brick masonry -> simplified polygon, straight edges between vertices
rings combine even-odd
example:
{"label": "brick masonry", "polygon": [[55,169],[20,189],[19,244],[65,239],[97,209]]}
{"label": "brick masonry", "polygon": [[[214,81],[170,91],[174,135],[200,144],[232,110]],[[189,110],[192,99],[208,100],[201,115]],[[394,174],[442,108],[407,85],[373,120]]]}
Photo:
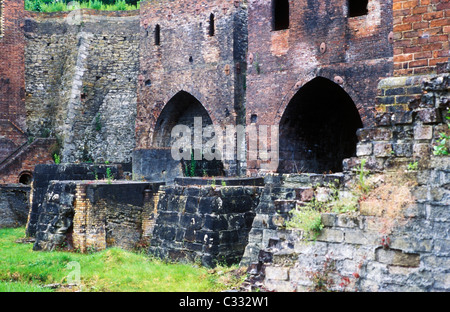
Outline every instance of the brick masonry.
{"label": "brick masonry", "polygon": [[0,49],[2,52],[2,60],[0,63],[0,120],[4,119],[9,120],[15,124],[24,131],[26,131],[25,94],[25,67],[24,52],[26,44],[22,29],[25,12],[23,0],[3,0],[1,4],[2,6],[2,21],[1,25],[2,29],[0,37]]}
{"label": "brick masonry", "polygon": [[223,185],[195,185],[187,186],[175,185],[162,187],[160,199],[158,205],[158,214],[149,249],[150,254],[166,259],[184,262],[197,262],[208,267],[214,267],[219,264],[234,264],[239,263],[248,241],[248,236],[254,216],[254,209],[258,203],[261,187],[240,185],[226,186],[225,180]]}
{"label": "brick masonry", "polygon": [[[226,1],[198,1],[194,4],[189,1],[162,1],[141,3],[141,23],[140,27],[141,41],[140,56],[141,60],[138,81],[138,97],[136,125],[136,150],[155,149],[165,149],[154,142],[154,137],[158,137],[157,122],[166,121],[175,124],[182,120],[189,124],[191,106],[185,102],[177,104],[184,109],[175,109],[176,113],[169,116],[160,117],[167,103],[182,90],[193,97],[203,109],[205,117],[210,119],[210,124],[220,126],[240,124],[244,123],[244,99],[245,53],[247,38],[246,26],[247,14],[245,3],[238,1]],[[239,170],[235,164],[225,165],[230,174],[237,174]],[[156,45],[155,34],[158,27],[160,41]],[[212,26],[214,30],[213,35],[209,32]],[[136,157],[146,154],[139,152]],[[211,14],[215,23],[211,23]]]}
{"label": "brick masonry", "polygon": [[438,72],[441,68],[446,66],[449,56],[450,11],[450,2],[447,0],[409,0],[407,1],[393,0],[394,32],[394,75],[397,76],[430,74]]}
{"label": "brick masonry", "polygon": [[38,219],[34,250],[53,250],[57,249],[72,250],[77,250],[81,252],[96,251],[115,246],[131,250],[148,245],[149,236],[155,224],[150,220],[154,219],[159,185],[142,182],[109,182],[92,181],[88,182],[78,181],[52,181],[49,185]]}
{"label": "brick masonry", "polygon": [[[247,87],[246,123],[250,124],[254,118],[257,124],[278,125],[289,103],[296,93],[307,83],[317,77],[323,77],[339,84],[352,99],[359,113],[364,126],[371,126],[374,122],[376,87],[380,78],[392,75],[393,69],[393,45],[389,41],[389,35],[392,30],[392,1],[369,0],[368,15],[349,17],[347,1],[289,1],[290,11],[289,29],[272,31],[272,12],[271,1],[251,0],[248,4],[248,27],[249,37],[247,61],[248,62]],[[251,162],[247,164],[250,173],[256,173],[260,165],[256,162]]]}

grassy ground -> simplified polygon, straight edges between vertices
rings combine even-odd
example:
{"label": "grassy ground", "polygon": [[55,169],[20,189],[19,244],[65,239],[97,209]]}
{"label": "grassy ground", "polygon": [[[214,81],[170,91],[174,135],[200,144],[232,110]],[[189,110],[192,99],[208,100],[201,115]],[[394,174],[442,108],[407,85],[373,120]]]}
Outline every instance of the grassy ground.
{"label": "grassy ground", "polygon": [[110,11],[116,11],[135,10],[139,9],[139,3],[136,5],[131,5],[127,4],[124,0],[116,0],[116,2],[112,4],[103,4],[100,0],[78,1],[72,1],[67,4],[61,1],[53,0],[25,0],[25,9],[30,11],[45,12],[52,12],[69,11],[77,9],[84,9],[82,8],[90,9]]}
{"label": "grassy ground", "polygon": [[[219,267],[215,269],[209,269],[192,265],[167,263],[151,258],[144,254],[134,253],[115,248],[111,248],[100,252],[85,254],[58,251],[48,252],[40,252],[32,251],[32,243],[16,243],[26,235],[24,227],[16,229],[0,229],[0,292],[34,292],[57,291],[110,292],[214,292],[237,287],[245,277],[245,273],[237,267]],[[48,287],[53,284],[55,288]]]}

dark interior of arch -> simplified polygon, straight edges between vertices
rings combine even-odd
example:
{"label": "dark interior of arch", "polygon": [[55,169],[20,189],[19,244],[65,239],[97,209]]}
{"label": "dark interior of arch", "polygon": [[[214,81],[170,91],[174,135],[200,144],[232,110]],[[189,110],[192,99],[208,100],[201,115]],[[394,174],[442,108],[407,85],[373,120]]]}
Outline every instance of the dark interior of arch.
{"label": "dark interior of arch", "polygon": [[19,182],[20,184],[29,185],[31,184],[33,179],[31,174],[29,173],[25,173],[21,174],[19,178]]}
{"label": "dark interior of arch", "polygon": [[282,117],[280,124],[280,159],[278,173],[298,173],[302,172],[319,173],[341,172],[343,159],[355,156],[357,140],[356,130],[363,127],[360,116],[352,99],[339,85],[325,78],[318,77],[303,86],[290,101]]}
{"label": "dark interior of arch", "polygon": [[[172,128],[178,125],[185,125],[191,127],[192,139],[193,143],[194,127],[194,117],[202,117],[202,127],[204,128],[213,124],[211,119],[208,113],[201,103],[192,95],[184,91],[180,91],[168,102],[162,111],[156,123],[153,142],[153,146],[159,148],[170,148],[176,139],[171,137]],[[223,163],[219,160],[206,160],[203,156],[203,160],[197,160],[189,159],[181,161],[184,175],[187,176],[224,176]],[[203,145],[209,138],[203,138]],[[193,156],[194,152],[192,149],[191,153]]]}

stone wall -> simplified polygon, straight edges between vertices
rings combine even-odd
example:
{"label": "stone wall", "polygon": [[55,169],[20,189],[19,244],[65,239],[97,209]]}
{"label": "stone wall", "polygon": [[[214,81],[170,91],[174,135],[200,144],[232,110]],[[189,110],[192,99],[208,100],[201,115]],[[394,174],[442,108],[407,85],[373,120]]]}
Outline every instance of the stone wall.
{"label": "stone wall", "polygon": [[[448,189],[449,157],[432,157],[429,169],[410,174],[419,184],[412,190],[417,202],[404,211],[406,218],[403,223],[399,223],[389,235],[383,233],[383,225],[392,220],[381,217],[363,209],[357,214],[340,214],[332,213],[322,214],[322,222],[324,226],[316,241],[303,240],[301,231],[290,231],[279,228],[272,230],[271,236],[266,234],[264,246],[257,255],[257,261],[250,266],[250,278],[252,289],[261,289],[271,291],[353,291],[365,292],[449,291],[450,287],[448,267],[450,262],[448,230],[449,215],[448,210],[449,194]],[[254,220],[262,219],[257,215]]]}
{"label": "stone wall", "polygon": [[109,167],[111,179],[124,179],[123,172],[121,165],[108,165],[86,164],[77,164],[49,165],[42,164],[36,166],[34,172],[34,180],[32,184],[32,189],[30,202],[31,204],[27,226],[27,236],[35,236],[40,217],[49,187],[52,181],[75,181],[90,180],[95,181],[107,179],[107,171]]}
{"label": "stone wall", "polygon": [[[359,130],[358,156],[345,160],[341,191],[348,192],[355,183],[361,185],[361,175],[369,174],[375,177],[374,195],[367,194],[359,198],[358,211],[354,213],[323,213],[321,219],[324,227],[315,242],[307,240],[301,231],[289,231],[284,228],[285,222],[291,217],[285,213],[302,203],[301,196],[306,195],[307,201],[317,197],[325,190],[315,187],[295,192],[288,188],[302,180],[297,176],[284,176],[279,189],[280,180],[275,179],[266,187],[259,204],[242,264],[250,265],[250,286],[274,291],[322,291],[326,290],[347,291],[446,291],[450,289],[448,266],[450,260],[448,231],[449,179],[450,157],[443,155],[434,155],[434,149],[441,141],[441,133],[449,135],[447,114],[449,107],[449,91],[448,74],[424,76],[389,78],[379,82],[377,126]],[[384,207],[384,215],[374,208],[377,203]],[[390,183],[389,176],[396,177]]]}
{"label": "stone wall", "polygon": [[0,228],[4,228],[25,226],[27,221],[30,204],[29,202],[30,188],[29,186],[11,185],[4,185],[0,187]]}
{"label": "stone wall", "polygon": [[57,248],[72,250],[83,252],[99,250],[115,246],[126,249],[131,250],[148,245],[154,224],[153,220],[157,201],[158,184],[151,184],[144,182],[127,182],[73,181],[52,181],[49,186],[39,214],[36,233],[36,240],[33,250],[53,250]]}
{"label": "stone wall", "polygon": [[197,262],[212,268],[218,264],[226,264],[239,263],[248,240],[248,236],[254,216],[254,209],[258,203],[261,187],[240,185],[226,186],[226,182],[215,185],[165,186],[160,189],[161,194],[158,206],[158,213],[149,252],[153,255],[166,259],[181,261]]}
{"label": "stone wall", "polygon": [[139,62],[139,12],[102,12],[91,10],[78,10],[70,13],[29,13],[30,17],[25,20],[26,51],[25,55],[26,73],[26,103],[29,134],[34,137],[58,137],[63,162],[90,161],[131,162],[131,154],[134,147],[134,124],[136,112],[136,87]]}

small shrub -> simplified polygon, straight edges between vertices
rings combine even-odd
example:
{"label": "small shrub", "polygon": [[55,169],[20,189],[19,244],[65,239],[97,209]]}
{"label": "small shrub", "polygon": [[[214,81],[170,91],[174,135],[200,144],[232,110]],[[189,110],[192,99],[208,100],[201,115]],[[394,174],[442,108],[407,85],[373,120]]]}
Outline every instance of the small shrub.
{"label": "small shrub", "polygon": [[111,182],[114,178],[110,167],[109,167],[107,168],[106,169],[106,175],[108,184],[109,184],[113,183]]}
{"label": "small shrub", "polygon": [[[440,132],[440,137],[437,142],[437,145],[433,147],[433,154],[436,156],[443,156],[450,155],[450,150],[449,145],[450,139],[450,135],[449,135],[444,132]],[[449,109],[446,114],[445,119],[447,120],[447,124],[449,131],[450,129],[450,109]]]}
{"label": "small shrub", "polygon": [[53,157],[55,164],[60,164],[61,162],[60,155],[59,155],[55,153],[53,156]]}
{"label": "small shrub", "polygon": [[418,163],[417,161],[415,162],[409,163],[408,166],[408,170],[413,171],[418,169]]}
{"label": "small shrub", "polygon": [[321,231],[323,227],[320,208],[322,204],[314,200],[313,201],[304,206],[298,207],[290,212],[291,216],[290,220],[286,222],[286,227],[289,229],[300,229],[306,239],[315,240],[319,236]]}

